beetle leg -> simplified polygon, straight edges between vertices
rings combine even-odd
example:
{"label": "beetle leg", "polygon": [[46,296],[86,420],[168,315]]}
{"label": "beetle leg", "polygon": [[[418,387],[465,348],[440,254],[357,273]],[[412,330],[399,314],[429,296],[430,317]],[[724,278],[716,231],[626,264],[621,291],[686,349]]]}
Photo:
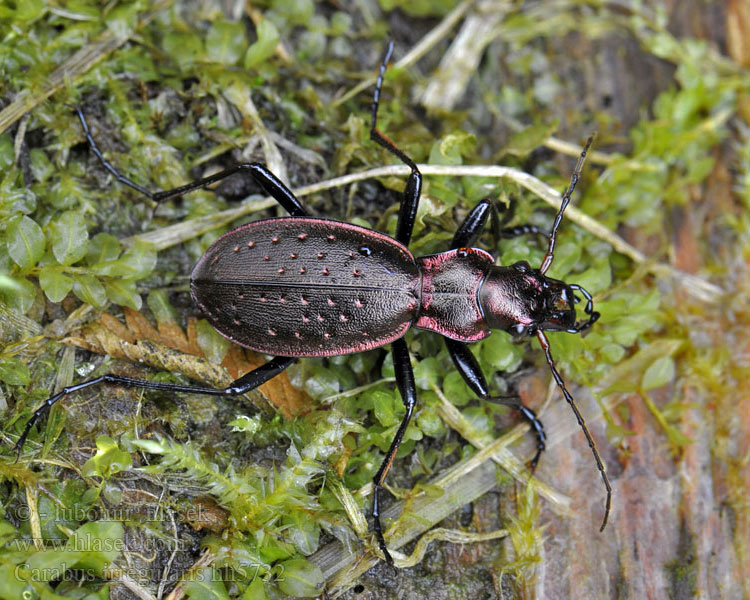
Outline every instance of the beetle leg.
{"label": "beetle leg", "polygon": [[458,228],[450,245],[450,249],[464,248],[473,247],[481,234],[491,213],[494,215],[492,219],[496,219],[496,212],[490,199],[484,199],[477,204],[468,214],[463,222]]}
{"label": "beetle leg", "polygon": [[190,183],[170,190],[155,192],[146,189],[124,176],[108,161],[104,157],[93,137],[80,107],[75,107],[81,126],[92,151],[106,169],[119,181],[155,201],[159,201],[184,194],[222,180],[240,171],[247,171],[269,196],[273,197],[279,204],[293,216],[305,216],[306,212],[299,201],[283,182],[279,179],[261,163],[242,163],[208,177],[202,178]]}
{"label": "beetle leg", "polygon": [[505,238],[516,237],[529,234],[534,234],[548,237],[550,233],[549,231],[541,227],[531,224],[521,224],[513,227],[503,228],[500,232],[500,236]]}
{"label": "beetle leg", "polygon": [[537,450],[529,465],[533,471],[536,467],[539,459],[546,446],[546,434],[542,423],[537,417],[534,411],[528,408],[516,397],[490,396],[486,380],[476,359],[470,349],[463,343],[445,337],[446,346],[457,369],[473,392],[478,395],[481,399],[509,406],[518,410],[529,423],[535,433],[537,440]]}
{"label": "beetle leg", "polygon": [[[496,242],[500,238],[506,238],[529,234],[549,236],[548,231],[535,225],[529,224],[524,224],[511,227],[501,228],[501,222],[498,216],[498,211],[494,203],[488,199],[484,199],[477,204],[468,214],[463,222],[457,230],[451,244],[450,249],[474,247],[487,222],[488,218],[492,219],[492,232]],[[508,221],[509,216],[503,215],[502,224]]]}
{"label": "beetle leg", "polygon": [[391,152],[412,169],[408,178],[400,208],[395,238],[404,245],[408,246],[413,230],[420,198],[422,182],[422,176],[416,164],[413,160],[404,153],[396,144],[377,128],[377,117],[384,75],[394,47],[393,42],[389,41],[384,58],[380,66],[373,96],[371,119],[370,138]]}
{"label": "beetle leg", "polygon": [[39,408],[35,411],[27,423],[15,446],[18,459],[26,439],[36,421],[47,412],[61,398],[71,393],[103,383],[142,388],[163,390],[175,392],[197,393],[220,396],[231,396],[245,393],[259,386],[279,374],[297,359],[288,357],[275,357],[267,363],[247,373],[225,388],[219,389],[188,385],[182,385],[144,380],[111,374],[107,374],[78,384],[67,387],[51,397]]}
{"label": "beetle leg", "polygon": [[380,518],[380,492],[386,476],[389,471],[411,418],[416,402],[416,386],[407,346],[403,339],[399,339],[391,343],[397,385],[406,409],[405,415],[399,428],[380,467],[373,480],[373,506],[372,510],[373,526],[379,546],[388,564],[392,565],[393,561],[384,540]]}
{"label": "beetle leg", "polygon": [[507,238],[530,234],[542,235],[548,237],[549,231],[538,226],[530,224],[523,224],[509,227],[505,227],[514,216],[517,203],[516,199],[511,197],[507,208],[503,212],[503,218],[497,229],[498,238]]}

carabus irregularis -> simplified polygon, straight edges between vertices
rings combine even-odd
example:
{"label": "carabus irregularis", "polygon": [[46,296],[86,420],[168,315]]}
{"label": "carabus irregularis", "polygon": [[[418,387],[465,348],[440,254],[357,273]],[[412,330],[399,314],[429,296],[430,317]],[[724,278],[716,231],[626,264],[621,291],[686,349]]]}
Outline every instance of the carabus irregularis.
{"label": "carabus irregularis", "polygon": [[[605,469],[583,419],[554,364],[545,331],[583,332],[598,319],[590,294],[580,286],[545,277],[553,261],[557,230],[579,177],[591,139],[583,149],[551,229],[547,252],[538,270],[524,261],[508,266],[495,266],[491,254],[473,247],[493,210],[490,200],[483,200],[471,211],[454,236],[450,250],[438,254],[415,258],[408,249],[420,199],[421,175],[417,165],[376,127],[382,80],[394,46],[390,42],[379,72],[372,102],[371,138],[411,168],[401,203],[395,238],[355,225],[310,216],[289,189],[261,163],[245,163],[172,190],[153,193],[125,178],[104,158],[90,132],[81,110],[77,110],[86,137],[97,158],[118,180],[157,202],[201,188],[241,171],[246,172],[289,213],[289,217],[265,219],[242,225],[219,238],[200,259],[191,275],[191,296],[216,330],[236,344],[276,357],[238,379],[225,389],[161,383],[109,374],[65,388],[48,399],[31,417],[15,446],[19,455],[33,424],[60,398],[75,391],[102,383],[161,390],[231,396],[248,392],[282,372],[299,357],[343,355],[391,344],[397,384],[407,412],[374,479],[373,525],[380,549],[389,563],[393,563],[384,540],[380,518],[380,491],[416,406],[416,387],[404,334],[412,326],[444,335],[450,356],[467,384],[480,398],[516,407],[530,423],[537,436],[537,451],[530,465],[535,466],[545,445],[545,432],[536,415],[516,398],[491,396],[483,373],[466,343],[481,340],[497,328],[515,335],[537,335],[556,383],[574,412],[592,451],[608,493],[602,530],[610,511],[611,489]],[[585,321],[576,321],[576,291],[585,298]],[[539,230],[520,227],[512,231],[517,234]]]}

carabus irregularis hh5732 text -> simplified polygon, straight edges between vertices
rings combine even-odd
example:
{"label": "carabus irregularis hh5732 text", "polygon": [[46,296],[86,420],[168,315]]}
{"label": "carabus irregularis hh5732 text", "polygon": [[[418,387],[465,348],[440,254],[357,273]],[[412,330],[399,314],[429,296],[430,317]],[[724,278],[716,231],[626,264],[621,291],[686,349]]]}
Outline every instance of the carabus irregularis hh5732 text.
{"label": "carabus irregularis hh5732 text", "polygon": [[[225,389],[161,383],[109,374],[65,388],[48,399],[31,417],[15,446],[19,454],[34,423],[60,398],[75,391],[101,383],[162,390],[234,396],[252,390],[283,371],[299,357],[331,356],[358,352],[390,344],[398,388],[407,411],[374,480],[373,525],[380,549],[388,562],[393,562],[384,541],[380,519],[380,491],[416,405],[416,387],[404,334],[412,326],[442,334],[457,369],[478,398],[515,406],[531,424],[537,436],[537,451],[531,463],[534,467],[546,443],[541,421],[517,399],[492,396],[478,363],[466,343],[481,340],[497,328],[515,335],[537,335],[557,385],[572,408],[593,453],[608,493],[602,530],[610,511],[611,489],[601,460],[584,422],[553,361],[545,331],[582,332],[598,319],[590,294],[580,286],[552,279],[545,275],[553,261],[557,230],[579,177],[591,138],[583,149],[551,229],[547,253],[538,269],[522,261],[509,266],[495,266],[491,254],[473,247],[484,228],[493,205],[485,199],[472,210],[454,236],[450,249],[439,254],[415,258],[408,249],[420,198],[421,174],[416,164],[376,127],[382,79],[394,45],[389,44],[375,87],[372,107],[371,138],[411,168],[401,203],[395,238],[355,225],[310,216],[288,188],[261,163],[245,163],[170,191],[152,193],[121,175],[101,154],[79,109],[78,114],[90,146],[103,165],[121,182],[157,201],[186,193],[245,171],[289,213],[289,217],[259,220],[239,227],[223,235],[204,253],[191,274],[191,296],[217,331],[237,344],[276,357],[238,379]],[[576,291],[586,299],[584,322],[576,319]]]}

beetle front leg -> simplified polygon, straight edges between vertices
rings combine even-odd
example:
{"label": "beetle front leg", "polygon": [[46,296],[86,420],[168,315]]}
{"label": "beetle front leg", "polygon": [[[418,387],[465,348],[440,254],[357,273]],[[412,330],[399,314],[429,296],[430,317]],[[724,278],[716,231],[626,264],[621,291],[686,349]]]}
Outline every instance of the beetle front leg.
{"label": "beetle front leg", "polygon": [[219,396],[231,396],[243,394],[261,385],[279,374],[297,359],[288,357],[276,357],[267,363],[247,373],[225,388],[221,389],[207,388],[199,386],[171,384],[127,377],[111,374],[107,374],[75,385],[69,386],[52,396],[39,408],[35,411],[27,423],[15,446],[18,461],[24,444],[33,426],[38,419],[49,411],[56,402],[68,394],[103,383],[148,389],[155,389],[175,392],[196,393]]}
{"label": "beetle front leg", "polygon": [[537,417],[534,411],[525,406],[518,397],[507,397],[490,396],[485,378],[477,361],[470,349],[462,342],[446,338],[445,341],[450,355],[457,369],[473,392],[484,400],[509,406],[518,410],[529,423],[537,438],[537,450],[529,465],[532,471],[536,468],[539,459],[546,446],[546,435],[542,423]]}
{"label": "beetle front leg", "polygon": [[389,41],[386,52],[380,67],[373,96],[371,119],[370,138],[391,152],[412,169],[408,178],[400,208],[395,239],[408,247],[414,226],[420,198],[422,182],[422,176],[415,162],[409,157],[391,140],[377,128],[377,117],[383,78],[394,47],[393,42]]}
{"label": "beetle front leg", "polygon": [[450,246],[451,249],[474,247],[479,237],[485,228],[488,218],[492,217],[492,232],[497,243],[497,238],[507,238],[530,234],[549,236],[549,232],[541,227],[531,224],[524,224],[510,227],[500,228],[506,220],[504,215],[502,224],[498,217],[498,212],[493,202],[488,199],[484,199],[474,206],[456,232]]}
{"label": "beetle front leg", "polygon": [[450,249],[467,248],[474,247],[485,226],[487,221],[491,214],[496,220],[496,211],[493,206],[492,202],[488,199],[484,199],[472,208],[462,223],[457,230],[451,243]]}
{"label": "beetle front leg", "polygon": [[406,409],[406,413],[398,430],[380,467],[373,480],[373,506],[372,510],[373,526],[379,546],[388,564],[393,565],[393,560],[388,550],[384,538],[380,518],[380,493],[386,476],[389,471],[411,418],[416,402],[416,386],[407,346],[402,338],[392,342],[393,361],[397,385]]}
{"label": "beetle front leg", "polygon": [[184,194],[222,180],[240,171],[247,171],[268,195],[272,197],[286,210],[293,216],[303,216],[307,214],[299,201],[283,182],[279,179],[261,163],[241,163],[215,174],[170,190],[153,192],[142,187],[120,173],[103,155],[91,133],[82,110],[78,106],[76,110],[84,133],[92,151],[101,163],[117,180],[144,195],[157,202]]}

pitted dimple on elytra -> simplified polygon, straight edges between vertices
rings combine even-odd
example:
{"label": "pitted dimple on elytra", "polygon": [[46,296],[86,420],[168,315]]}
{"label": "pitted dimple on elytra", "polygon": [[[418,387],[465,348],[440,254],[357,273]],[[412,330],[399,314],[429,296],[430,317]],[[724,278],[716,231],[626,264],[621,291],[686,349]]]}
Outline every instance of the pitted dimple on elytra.
{"label": "pitted dimple on elytra", "polygon": [[273,236],[271,240],[272,244],[276,244],[279,243],[280,239],[279,236]]}

